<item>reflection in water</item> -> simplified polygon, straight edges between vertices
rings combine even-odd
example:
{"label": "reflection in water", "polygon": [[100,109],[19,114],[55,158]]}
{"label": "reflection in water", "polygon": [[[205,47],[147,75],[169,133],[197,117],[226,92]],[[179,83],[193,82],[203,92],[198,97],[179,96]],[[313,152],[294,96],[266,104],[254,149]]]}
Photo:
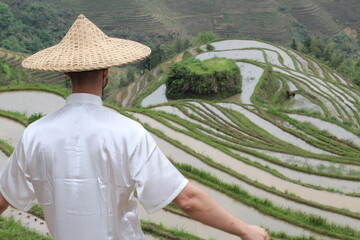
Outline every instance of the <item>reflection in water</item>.
{"label": "reflection in water", "polygon": [[295,184],[279,178],[269,173],[252,166],[248,165],[201,141],[196,140],[184,134],[175,131],[171,129],[151,118],[142,114],[134,113],[134,114],[141,122],[149,124],[150,126],[163,132],[171,138],[178,141],[191,148],[195,151],[209,157],[218,163],[228,167],[241,174],[245,175],[254,181],[257,181],[268,186],[273,187],[281,191],[294,193],[304,199],[339,208],[344,208],[356,212],[360,212],[360,206],[358,197],[347,196],[336,193],[327,192],[305,187],[297,184]]}
{"label": "reflection in water", "polygon": [[215,176],[223,182],[230,184],[235,184],[239,186],[243,189],[248,192],[252,195],[260,198],[264,198],[268,199],[277,205],[282,206],[285,208],[290,208],[296,211],[300,211],[304,212],[308,214],[315,214],[320,216],[326,219],[330,222],[340,225],[348,225],[356,229],[360,230],[360,226],[357,220],[352,218],[337,214],[329,212],[291,201],[284,198],[265,191],[250,185],[238,179],[215,168],[209,166],[204,163],[200,160],[167,142],[157,136],[153,135],[157,143],[164,154],[177,163],[188,164],[198,169],[209,173]]}
{"label": "reflection in water", "polygon": [[306,116],[295,114],[289,114],[287,115],[301,122],[308,122],[312,124],[321,130],[326,130],[326,131],[340,139],[348,140],[352,142],[358,146],[360,146],[360,137],[359,137],[354,134],[335,124],[327,122],[317,118]]}
{"label": "reflection in water", "polygon": [[[299,236],[303,235],[308,236],[314,235],[313,233],[296,226],[294,226],[285,222],[262,214],[255,209],[247,206],[219,192],[194,181],[191,181],[191,183],[207,192],[215,201],[221,203],[222,206],[233,215],[241,219],[250,224],[254,224],[263,226],[277,232],[280,231],[284,231],[290,235]],[[162,211],[149,216],[141,209],[141,218],[144,219],[156,222],[163,222],[166,226],[170,222],[175,226],[180,227],[186,231],[191,232],[201,237],[207,238],[226,239],[233,239],[235,237],[207,226],[200,224],[195,221],[169,213]],[[169,218],[174,220],[169,221]],[[194,225],[196,226],[194,230]]]}
{"label": "reflection in water", "polygon": [[261,68],[252,64],[239,62],[236,64],[240,67],[242,79],[242,92],[240,96],[241,102],[244,104],[251,104],[251,103],[250,99],[258,82],[264,71],[263,68]]}
{"label": "reflection in water", "polygon": [[323,150],[314,147],[302,140],[284,131],[275,125],[269,122],[248,110],[238,105],[229,103],[218,103],[218,105],[229,108],[231,109],[239,112],[245,116],[249,119],[255,124],[262,128],[266,131],[280,139],[284,140],[288,142],[305,150],[315,153],[325,154],[329,154],[329,153]]}
{"label": "reflection in water", "polygon": [[324,115],[324,113],[321,107],[318,105],[312,102],[300,94],[296,94],[295,97],[289,100],[289,104],[287,108],[288,109],[296,110],[303,109],[307,110],[308,111],[312,111],[322,113],[320,114]]}
{"label": "reflection in water", "polygon": [[12,146],[14,146],[17,144],[21,137],[25,128],[23,125],[17,122],[7,118],[1,117],[0,118],[0,139],[4,140],[5,141]]}
{"label": "reflection in water", "polygon": [[231,51],[207,52],[203,53],[202,53],[196,56],[196,58],[202,61],[205,60],[217,57],[220,58],[225,58],[237,60],[244,59],[248,59],[260,62],[265,63],[265,58],[264,60],[263,52],[260,50],[233,50]]}
{"label": "reflection in water", "polygon": [[159,224],[163,224],[167,228],[173,228],[185,231],[203,238],[205,239],[209,239],[211,238],[219,240],[233,240],[234,236],[216,229],[209,227],[191,219],[174,214],[171,213],[164,210],[160,210],[155,213],[150,215],[146,213],[146,212],[141,205],[142,204],[138,204],[139,208],[140,218],[144,220],[153,222]]}
{"label": "reflection in water", "polygon": [[151,105],[159,104],[167,102],[169,100],[167,100],[165,92],[166,92],[166,85],[164,84],[162,85],[152,93],[148,96],[144,98],[141,104],[143,107],[147,107]]}
{"label": "reflection in water", "polygon": [[324,188],[332,188],[336,190],[339,190],[346,193],[360,193],[360,186],[359,182],[339,179],[315,175],[297,171],[284,167],[271,163],[249,154],[233,150],[233,152],[241,156],[249,159],[254,162],[257,162],[264,166],[268,166],[273,169],[274,169],[286,177],[294,180],[298,180],[303,183],[311,184],[316,186],[320,186]]}
{"label": "reflection in water", "polygon": [[228,50],[240,49],[253,48],[261,48],[273,50],[279,53],[283,59],[284,63],[284,65],[292,69],[296,69],[293,63],[292,58],[283,50],[270,44],[264,43],[259,41],[249,40],[224,40],[226,41],[222,41],[211,43],[215,48],[215,49],[219,51]]}
{"label": "reflection in water", "polygon": [[330,172],[331,173],[335,172],[339,172],[345,175],[350,175],[351,171],[354,171],[360,173],[360,166],[346,164],[329,162],[324,160],[317,159],[311,158],[307,158],[283,153],[273,152],[261,149],[256,149],[248,147],[246,148],[251,149],[254,151],[260,152],[265,154],[276,158],[284,162],[294,165],[305,167],[310,167],[320,171]]}
{"label": "reflection in water", "polygon": [[41,91],[12,91],[10,92],[4,92],[0,93],[0,109],[5,110],[13,111],[22,113],[26,113],[27,117],[34,113],[40,113],[47,114],[52,112],[64,106],[65,104],[65,99],[55,94]]}
{"label": "reflection in water", "polygon": [[279,56],[277,52],[272,51],[268,50],[264,50],[264,53],[265,51],[267,57],[267,61],[271,64],[277,65],[280,66],[282,65],[279,60]]}

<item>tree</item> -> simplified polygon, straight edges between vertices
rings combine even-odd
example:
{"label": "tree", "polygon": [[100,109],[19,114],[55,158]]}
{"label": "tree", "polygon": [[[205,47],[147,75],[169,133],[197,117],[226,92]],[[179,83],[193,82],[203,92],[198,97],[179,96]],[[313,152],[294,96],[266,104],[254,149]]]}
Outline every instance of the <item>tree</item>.
{"label": "tree", "polygon": [[14,17],[9,7],[6,3],[0,2],[0,28],[1,32],[3,31],[7,31],[8,27],[9,26],[13,24],[15,20],[14,21]]}
{"label": "tree", "polygon": [[197,37],[194,40],[195,45],[202,45],[213,41],[217,39],[218,39],[218,37],[215,33],[211,31],[206,31],[208,32],[202,32],[198,33]]}
{"label": "tree", "polygon": [[295,39],[293,37],[292,45],[291,43],[291,48],[295,50],[298,50],[298,46]]}

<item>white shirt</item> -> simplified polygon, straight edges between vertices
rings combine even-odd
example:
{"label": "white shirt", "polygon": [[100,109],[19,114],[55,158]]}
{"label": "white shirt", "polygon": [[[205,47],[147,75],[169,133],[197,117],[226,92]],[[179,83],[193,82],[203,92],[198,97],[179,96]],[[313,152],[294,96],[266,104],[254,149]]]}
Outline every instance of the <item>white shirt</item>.
{"label": "white shirt", "polygon": [[3,169],[0,178],[0,190],[9,203],[15,207],[27,211],[34,205],[37,199],[44,211],[47,224],[54,240],[144,240],[140,224],[136,201],[134,195],[135,188],[140,202],[150,214],[169,204],[185,187],[187,181],[168,160],[159,149],[150,134],[138,123],[124,116],[102,106],[101,98],[92,94],[73,94],[68,97],[66,106],[53,113],[46,116],[30,125],[25,131],[8,162],[7,166]]}

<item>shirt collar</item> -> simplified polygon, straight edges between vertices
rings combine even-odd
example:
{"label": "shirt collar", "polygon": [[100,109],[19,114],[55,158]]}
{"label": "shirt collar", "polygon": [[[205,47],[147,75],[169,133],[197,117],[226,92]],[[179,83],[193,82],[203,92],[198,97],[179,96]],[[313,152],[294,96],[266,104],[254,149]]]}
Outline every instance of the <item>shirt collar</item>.
{"label": "shirt collar", "polygon": [[102,106],[102,102],[101,97],[100,97],[96,95],[85,93],[73,93],[66,98],[66,104],[94,104],[100,106]]}

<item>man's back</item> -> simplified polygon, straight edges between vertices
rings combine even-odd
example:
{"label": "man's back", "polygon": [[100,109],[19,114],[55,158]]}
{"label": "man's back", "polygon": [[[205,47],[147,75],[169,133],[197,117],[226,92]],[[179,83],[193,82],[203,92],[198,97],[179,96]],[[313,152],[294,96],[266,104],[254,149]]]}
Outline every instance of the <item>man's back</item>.
{"label": "man's back", "polygon": [[[149,190],[151,195],[158,186],[150,187],[143,191],[143,186],[139,183],[149,175],[143,166],[148,164],[148,160],[154,155],[153,163],[157,166],[156,159],[163,159],[155,156],[157,148],[155,143],[141,125],[111,110],[101,106],[101,99],[95,95],[85,94],[73,94],[67,100],[67,106],[39,120],[27,128],[21,142],[25,160],[20,164],[28,180],[32,185],[38,201],[44,210],[47,223],[54,239],[68,240],[75,239],[99,240],[106,239],[144,239],[141,231],[136,203],[132,192],[137,185],[141,195],[146,195]],[[150,204],[144,196],[145,207],[150,211],[159,203]],[[150,165],[150,171],[158,171]],[[181,176],[175,184],[181,183]],[[164,200],[169,196],[163,195]]]}

